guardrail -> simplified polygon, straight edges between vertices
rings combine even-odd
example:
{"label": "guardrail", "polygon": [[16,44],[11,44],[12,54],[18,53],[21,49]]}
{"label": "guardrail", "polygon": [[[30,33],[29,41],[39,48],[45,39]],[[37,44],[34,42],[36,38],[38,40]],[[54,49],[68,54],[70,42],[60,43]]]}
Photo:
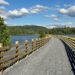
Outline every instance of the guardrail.
{"label": "guardrail", "polygon": [[24,44],[21,46],[20,46],[18,41],[16,41],[15,49],[13,50],[4,50],[2,46],[0,44],[0,71],[3,71],[7,68],[14,64],[18,61],[19,61],[25,57],[30,54],[44,45],[49,41],[50,37],[46,38],[48,37],[44,38],[37,40],[39,39],[33,40],[32,40],[31,44],[30,42],[26,40]]}
{"label": "guardrail", "polygon": [[60,37],[60,38],[64,44],[66,49],[67,55],[69,58],[70,63],[73,71],[74,73],[74,75],[75,75],[75,38],[64,36]]}
{"label": "guardrail", "polygon": [[64,36],[63,35],[60,39],[64,41],[64,42],[70,46],[70,49],[71,47],[74,51],[75,47],[75,38]]}

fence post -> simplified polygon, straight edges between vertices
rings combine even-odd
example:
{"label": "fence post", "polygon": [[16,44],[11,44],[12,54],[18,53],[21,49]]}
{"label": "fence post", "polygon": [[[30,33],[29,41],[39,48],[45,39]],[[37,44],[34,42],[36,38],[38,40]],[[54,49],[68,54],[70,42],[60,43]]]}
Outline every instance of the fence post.
{"label": "fence post", "polygon": [[39,39],[36,38],[36,49],[38,49],[38,43],[39,45],[38,41],[39,43]]}
{"label": "fence post", "polygon": [[41,40],[42,47],[44,45],[43,42],[43,37]]}
{"label": "fence post", "polygon": [[34,39],[32,39],[32,52],[34,48]]}
{"label": "fence post", "polygon": [[26,54],[28,50],[28,44],[29,44],[28,40],[25,40],[25,50]]}
{"label": "fence post", "polygon": [[16,62],[20,61],[19,60],[19,49],[18,51],[19,45],[19,41],[17,41],[15,42],[16,48],[16,54],[15,58],[17,58]]}
{"label": "fence post", "polygon": [[40,48],[40,39],[39,37],[38,44],[38,48]]}
{"label": "fence post", "polygon": [[36,44],[35,43],[34,39],[32,39],[32,51],[36,50],[35,47]]}
{"label": "fence post", "polygon": [[44,46],[44,37],[42,40]]}
{"label": "fence post", "polygon": [[3,53],[5,52],[2,51],[3,45],[4,44],[0,43],[0,68],[2,75],[3,75],[3,61],[2,63]]}

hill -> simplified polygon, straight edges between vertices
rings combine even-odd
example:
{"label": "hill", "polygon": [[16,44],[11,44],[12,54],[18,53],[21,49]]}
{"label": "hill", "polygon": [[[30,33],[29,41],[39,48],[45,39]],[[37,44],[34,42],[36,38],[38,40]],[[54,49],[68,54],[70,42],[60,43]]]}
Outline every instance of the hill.
{"label": "hill", "polygon": [[18,35],[31,34],[38,34],[42,32],[47,34],[49,31],[47,28],[41,26],[29,25],[31,26],[27,25],[26,25],[24,26],[9,26],[10,34],[13,35]]}
{"label": "hill", "polygon": [[66,27],[62,28],[57,28],[49,29],[45,27],[41,26],[31,25],[26,25],[24,26],[10,26],[8,27],[10,31],[10,34],[13,35],[21,35],[30,34],[28,35],[33,34],[75,34],[75,28]]}

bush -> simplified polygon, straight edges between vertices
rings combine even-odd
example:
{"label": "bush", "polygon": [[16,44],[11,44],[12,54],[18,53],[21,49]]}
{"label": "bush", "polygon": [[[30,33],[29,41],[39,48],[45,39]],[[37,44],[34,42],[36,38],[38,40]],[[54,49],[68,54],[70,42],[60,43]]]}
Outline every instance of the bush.
{"label": "bush", "polygon": [[40,38],[42,38],[46,36],[46,34],[45,33],[41,31],[39,34],[40,34]]}

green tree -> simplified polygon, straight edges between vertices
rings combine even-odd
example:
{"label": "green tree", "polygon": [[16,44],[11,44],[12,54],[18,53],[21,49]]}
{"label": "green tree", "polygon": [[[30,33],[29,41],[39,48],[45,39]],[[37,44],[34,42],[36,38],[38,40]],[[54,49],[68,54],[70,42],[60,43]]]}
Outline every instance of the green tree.
{"label": "green tree", "polygon": [[6,46],[10,44],[10,39],[9,30],[7,26],[6,25],[5,23],[4,25],[4,19],[0,17],[0,43],[2,43],[4,47],[5,46]]}
{"label": "green tree", "polygon": [[38,37],[42,38],[46,36],[45,32],[40,31],[39,34],[40,36]]}

